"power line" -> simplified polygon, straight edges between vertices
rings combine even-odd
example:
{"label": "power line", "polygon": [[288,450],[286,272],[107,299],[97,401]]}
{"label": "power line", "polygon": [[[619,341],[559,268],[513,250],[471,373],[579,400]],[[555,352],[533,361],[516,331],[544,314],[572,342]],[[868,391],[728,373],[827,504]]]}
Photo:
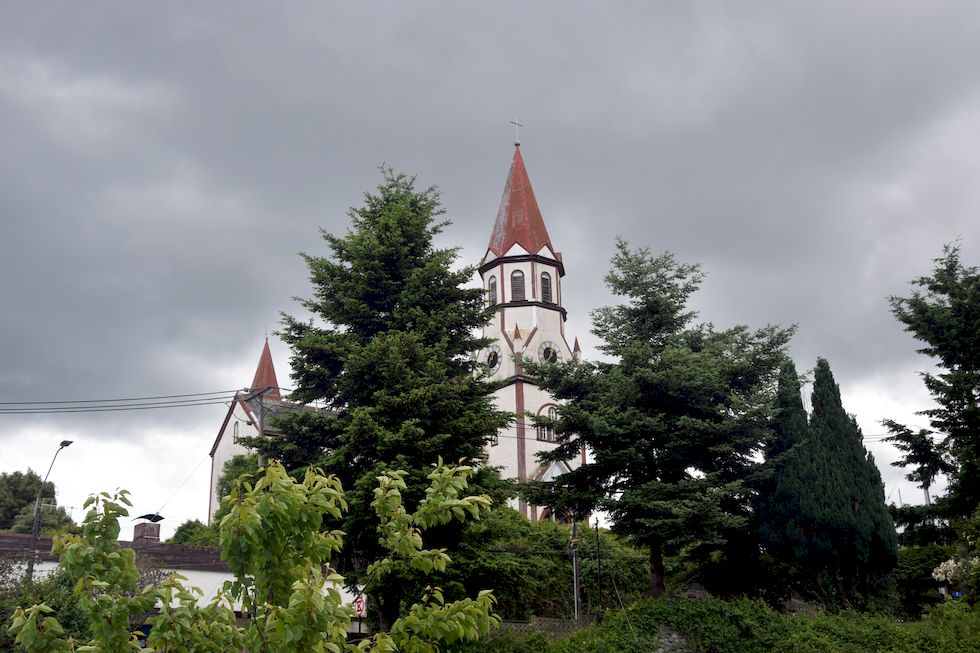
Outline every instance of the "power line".
{"label": "power line", "polygon": [[229,399],[234,397],[231,396],[209,400],[145,404],[121,404],[100,406],[100,405],[81,407],[17,408],[0,408],[0,414],[58,414],[104,412],[113,412],[139,410],[148,410],[166,408],[180,408],[197,406],[226,405]]}
{"label": "power line", "polygon": [[200,467],[202,463],[210,457],[209,453],[202,458],[193,469],[166,501],[160,506],[156,512],[159,515],[163,510],[184,486],[187,482],[197,471]]}
{"label": "power line", "polygon": [[210,395],[233,395],[241,390],[239,389],[227,390],[199,393],[167,395],[137,397],[127,398],[96,399],[76,400],[46,401],[0,402],[0,405],[11,405],[16,406],[23,405],[68,404],[105,403],[119,402],[142,401],[169,399],[177,399],[189,397],[202,397]]}
{"label": "power line", "polygon": [[[0,414],[63,414],[97,412],[109,412],[202,406],[226,404],[240,394],[241,390],[234,389],[209,392],[103,399],[68,400],[56,401],[51,400],[14,402],[0,402]],[[287,393],[288,389],[278,388]]]}

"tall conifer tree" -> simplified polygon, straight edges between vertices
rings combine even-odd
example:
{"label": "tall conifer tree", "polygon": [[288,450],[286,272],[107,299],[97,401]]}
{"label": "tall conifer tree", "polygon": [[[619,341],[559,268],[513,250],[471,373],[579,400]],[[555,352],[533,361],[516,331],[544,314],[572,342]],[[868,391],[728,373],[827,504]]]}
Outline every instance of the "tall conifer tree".
{"label": "tall conifer tree", "polygon": [[921,466],[923,458],[932,469],[924,471],[927,478],[937,471],[948,475],[948,500],[944,509],[949,517],[968,517],[980,506],[980,407],[980,269],[962,264],[958,244],[945,246],[943,256],[934,260],[935,266],[932,274],[912,281],[914,290],[909,297],[894,296],[889,299],[893,314],[915,338],[925,345],[917,351],[934,359],[939,373],[925,372],[920,375],[937,406],[923,411],[939,439],[917,437],[908,429],[892,421],[888,427],[897,442],[921,449],[916,459],[908,459],[911,465]]}
{"label": "tall conifer tree", "polygon": [[792,330],[769,327],[754,332],[741,325],[721,332],[706,324],[692,325],[694,315],[686,306],[689,296],[698,288],[702,275],[698,266],[678,263],[670,253],[657,257],[620,241],[606,283],[624,302],[593,312],[594,332],[613,361],[530,366],[542,386],[563,402],[556,430],[561,444],[545,458],[552,460],[571,459],[588,447],[589,461],[533,495],[530,500],[580,515],[596,506],[609,511],[616,530],[649,548],[653,595],[664,591],[664,555],[689,545],[719,548],[748,523],[747,477],[757,469],[756,457],[768,436],[768,421],[776,375]]}
{"label": "tall conifer tree", "polygon": [[785,562],[795,561],[794,548],[799,545],[800,533],[796,531],[799,512],[800,477],[786,471],[798,468],[802,445],[809,438],[808,418],[802,402],[800,387],[801,383],[793,361],[788,358],[781,367],[776,396],[776,409],[772,423],[773,436],[766,448],[766,462],[770,476],[762,485],[759,497],[760,536],[763,546],[778,559]]}
{"label": "tall conifer tree", "polygon": [[[476,335],[489,318],[482,288],[466,288],[474,271],[470,268],[453,269],[457,250],[436,248],[432,240],[447,223],[436,220],[442,213],[437,189],[416,190],[414,179],[383,168],[384,180],[375,193],[365,193],[364,206],[350,210],[351,228],[345,236],[322,233],[330,252],[327,258],[305,254],[313,286],[312,297],[301,302],[315,320],[283,316],[282,338],[292,347],[291,361],[296,388],[291,400],[324,404],[333,414],[303,412],[287,416],[278,422],[282,437],[251,442],[266,456],[279,459],[293,469],[313,463],[341,477],[351,509],[338,526],[346,532],[347,580],[363,582],[365,561],[381,555],[372,504],[376,478],[383,470],[405,470],[408,488],[427,487],[426,475],[440,456],[448,462],[479,460],[487,440],[511,419],[493,407],[492,388],[479,377],[473,353],[486,344]],[[388,575],[383,586],[368,589],[379,607],[382,627],[391,624],[398,615],[411,575],[408,569]],[[496,476],[486,469],[472,485],[482,492]],[[411,489],[403,499],[410,512],[424,496]],[[448,543],[453,533],[442,533]]]}
{"label": "tall conifer tree", "polygon": [[[843,408],[838,388],[826,359],[818,359],[812,394],[812,411],[807,435],[787,452],[784,462],[778,463],[773,494],[766,503],[770,509],[768,530],[763,532],[763,540],[771,551],[796,564],[821,589],[848,601],[869,593],[897,561],[897,540],[894,526],[885,504],[880,472],[862,443],[862,434],[856,422]],[[793,417],[782,424],[798,424],[800,406],[779,414]],[[791,398],[780,392],[785,401]]]}

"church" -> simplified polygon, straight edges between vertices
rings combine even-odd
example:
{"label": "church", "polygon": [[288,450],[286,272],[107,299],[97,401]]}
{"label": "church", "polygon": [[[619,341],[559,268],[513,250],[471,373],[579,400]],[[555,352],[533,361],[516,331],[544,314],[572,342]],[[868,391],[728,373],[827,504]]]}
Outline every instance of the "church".
{"label": "church", "polygon": [[[561,255],[552,244],[525,167],[519,142],[515,142],[513,157],[489,243],[478,269],[490,305],[494,310],[493,320],[485,327],[483,335],[493,343],[478,355],[488,368],[491,380],[502,383],[495,393],[497,408],[516,414],[514,422],[494,436],[487,447],[488,464],[500,468],[502,477],[519,481],[538,480],[550,481],[585,462],[585,451],[579,459],[543,465],[537,461],[537,453],[557,447],[552,429],[534,424],[533,416],[555,417],[558,404],[523,372],[524,361],[558,363],[580,355],[577,338],[571,348],[565,333],[566,312],[562,300],[562,278],[566,275]],[[239,440],[261,434],[276,437],[270,416],[289,410],[304,409],[282,398],[267,340],[249,391],[239,393],[231,403],[211,449],[211,473],[209,518],[214,516],[219,500],[216,489],[224,464],[234,456],[249,453]],[[519,501],[514,505],[528,520],[548,519],[546,510]]]}

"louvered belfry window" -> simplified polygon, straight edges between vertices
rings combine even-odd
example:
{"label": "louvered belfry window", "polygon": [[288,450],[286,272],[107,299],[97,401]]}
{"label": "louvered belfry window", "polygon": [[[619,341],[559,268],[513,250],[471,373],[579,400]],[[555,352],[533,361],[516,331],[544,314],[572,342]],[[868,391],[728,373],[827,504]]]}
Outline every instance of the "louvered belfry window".
{"label": "louvered belfry window", "polygon": [[498,303],[497,298],[497,282],[495,276],[490,276],[488,284],[488,291],[489,305],[492,306],[496,305]]}
{"label": "louvered belfry window", "polygon": [[524,276],[522,272],[518,270],[513,272],[511,276],[512,291],[511,292],[511,301],[525,301],[525,289]]}
{"label": "louvered belfry window", "polygon": [[543,302],[548,303],[553,303],[551,283],[551,277],[549,273],[543,272],[540,279],[541,285],[541,297]]}

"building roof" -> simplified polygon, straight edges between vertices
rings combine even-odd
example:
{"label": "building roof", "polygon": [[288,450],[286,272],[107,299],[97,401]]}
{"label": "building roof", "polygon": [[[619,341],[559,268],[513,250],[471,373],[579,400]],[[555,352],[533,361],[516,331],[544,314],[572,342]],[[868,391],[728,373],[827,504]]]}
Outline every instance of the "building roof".
{"label": "building roof", "polygon": [[265,399],[276,400],[282,400],[279,387],[267,337],[264,346],[257,369],[250,388],[253,392],[261,388],[272,388],[272,390],[264,395]]}
{"label": "building roof", "polygon": [[[220,557],[220,548],[215,548],[161,543],[157,542],[144,544],[120,541],[120,546],[135,549],[139,552],[158,561],[164,568],[178,570],[214,571],[228,573],[228,567]],[[15,559],[22,559],[30,553],[31,535],[4,531],[0,531],[0,556]],[[57,562],[59,557],[51,553],[52,542],[50,537],[42,536],[38,538],[36,550],[41,561]]]}
{"label": "building roof", "polygon": [[555,258],[560,258],[553,248],[533,191],[518,144],[515,150],[488,249],[498,257],[504,256],[515,244],[520,245],[528,254],[538,254],[545,246]]}

